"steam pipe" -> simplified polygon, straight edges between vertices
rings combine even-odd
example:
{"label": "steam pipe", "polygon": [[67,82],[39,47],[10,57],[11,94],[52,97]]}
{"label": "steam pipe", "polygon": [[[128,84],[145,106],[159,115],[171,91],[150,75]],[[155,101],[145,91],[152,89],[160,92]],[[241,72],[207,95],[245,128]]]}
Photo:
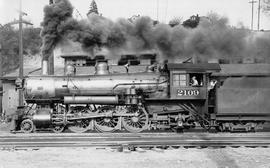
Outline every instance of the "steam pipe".
{"label": "steam pipe", "polygon": [[116,96],[65,96],[64,99],[64,103],[67,104],[118,104],[119,102],[118,97]]}

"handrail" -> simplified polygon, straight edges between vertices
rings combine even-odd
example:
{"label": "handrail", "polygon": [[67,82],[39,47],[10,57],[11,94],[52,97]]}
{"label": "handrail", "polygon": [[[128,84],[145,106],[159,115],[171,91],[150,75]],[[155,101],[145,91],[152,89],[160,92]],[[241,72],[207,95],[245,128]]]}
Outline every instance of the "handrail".
{"label": "handrail", "polygon": [[168,80],[163,81],[158,83],[154,82],[156,83],[118,83],[118,84],[114,86],[112,90],[115,90],[118,86],[125,85],[141,85],[150,84],[154,84],[158,85],[168,82]]}

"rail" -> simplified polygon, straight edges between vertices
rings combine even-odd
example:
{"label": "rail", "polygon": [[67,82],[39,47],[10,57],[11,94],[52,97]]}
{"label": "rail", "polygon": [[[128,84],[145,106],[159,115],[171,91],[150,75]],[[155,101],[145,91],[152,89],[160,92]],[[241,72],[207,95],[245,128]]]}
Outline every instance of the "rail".
{"label": "rail", "polygon": [[143,133],[139,134],[123,133],[101,134],[97,133],[77,134],[64,133],[60,134],[54,134],[42,133],[33,135],[31,134],[0,135],[0,148],[30,148],[34,147],[38,148],[47,147],[97,147],[104,146],[102,147],[125,146],[141,147],[172,146],[185,146],[189,147],[196,146],[201,147],[199,146],[209,147],[213,146],[217,147],[232,146],[249,146],[257,147],[261,146],[266,147],[270,147],[270,138],[269,133],[254,133],[234,134],[220,133],[216,134],[204,133],[185,133],[181,134],[171,133]]}

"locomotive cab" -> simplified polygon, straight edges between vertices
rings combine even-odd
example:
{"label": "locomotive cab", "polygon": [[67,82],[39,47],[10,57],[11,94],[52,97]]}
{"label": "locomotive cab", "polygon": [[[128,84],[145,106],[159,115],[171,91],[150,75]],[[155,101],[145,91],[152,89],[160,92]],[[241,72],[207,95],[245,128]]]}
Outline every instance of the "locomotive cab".
{"label": "locomotive cab", "polygon": [[213,72],[220,71],[220,68],[218,64],[208,63],[204,63],[206,64],[168,64],[168,68],[170,72],[170,98],[173,99],[177,99],[181,100],[185,99],[191,100],[198,99],[203,100],[207,99],[207,95],[208,86],[210,82],[210,74]]}

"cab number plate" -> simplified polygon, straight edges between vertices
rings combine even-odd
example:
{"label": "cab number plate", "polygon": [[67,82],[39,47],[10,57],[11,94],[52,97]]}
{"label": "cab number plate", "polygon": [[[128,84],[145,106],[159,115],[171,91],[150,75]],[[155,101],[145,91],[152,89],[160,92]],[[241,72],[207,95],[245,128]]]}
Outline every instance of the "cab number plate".
{"label": "cab number plate", "polygon": [[179,89],[178,91],[177,89],[177,95],[180,96],[198,96],[200,94],[199,90],[183,90]]}

